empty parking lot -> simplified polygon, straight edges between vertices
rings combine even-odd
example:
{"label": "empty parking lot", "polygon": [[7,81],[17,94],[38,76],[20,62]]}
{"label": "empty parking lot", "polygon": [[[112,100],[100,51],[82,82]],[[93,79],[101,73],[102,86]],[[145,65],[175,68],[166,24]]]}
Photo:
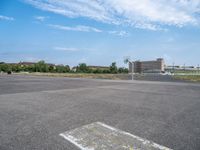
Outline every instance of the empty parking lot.
{"label": "empty parking lot", "polygon": [[128,81],[95,80],[93,79],[76,79],[64,78],[42,77],[7,75],[0,75],[0,150],[27,150],[31,149],[40,150],[78,150],[79,148],[60,136],[59,134],[68,131],[96,122],[100,122],[129,133],[154,142],[172,149],[181,150],[200,150],[200,84],[168,82]]}

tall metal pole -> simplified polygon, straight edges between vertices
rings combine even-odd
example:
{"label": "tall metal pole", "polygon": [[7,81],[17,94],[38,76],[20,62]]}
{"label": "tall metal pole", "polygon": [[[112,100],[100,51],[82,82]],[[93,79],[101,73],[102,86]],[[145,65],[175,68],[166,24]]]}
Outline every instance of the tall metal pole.
{"label": "tall metal pole", "polygon": [[186,72],[185,67],[185,63],[184,66],[184,75]]}
{"label": "tall metal pole", "polygon": [[[134,62],[132,62],[128,59],[126,59],[125,58],[124,63],[129,63],[129,71],[131,68],[132,80],[134,80]],[[130,67],[130,65],[131,65],[131,66]]]}
{"label": "tall metal pole", "polygon": [[134,79],[133,75],[134,69],[133,71],[134,67],[133,64],[134,66],[134,62],[131,62],[132,66],[132,81]]}

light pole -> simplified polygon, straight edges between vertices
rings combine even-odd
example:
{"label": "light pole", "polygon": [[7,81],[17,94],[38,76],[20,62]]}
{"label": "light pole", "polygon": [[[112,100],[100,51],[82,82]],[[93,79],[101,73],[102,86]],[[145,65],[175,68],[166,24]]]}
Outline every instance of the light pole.
{"label": "light pole", "polygon": [[185,64],[184,62],[184,75],[186,73]]}
{"label": "light pole", "polygon": [[132,80],[134,80],[134,73],[133,75],[134,71],[134,62],[130,62],[132,67]]}
{"label": "light pole", "polygon": [[[129,63],[130,64],[131,64],[131,68],[132,76],[132,80],[134,80],[134,62],[132,61],[131,63],[130,59],[131,58],[125,58],[124,61],[125,64]],[[129,68],[130,70],[130,67]]]}

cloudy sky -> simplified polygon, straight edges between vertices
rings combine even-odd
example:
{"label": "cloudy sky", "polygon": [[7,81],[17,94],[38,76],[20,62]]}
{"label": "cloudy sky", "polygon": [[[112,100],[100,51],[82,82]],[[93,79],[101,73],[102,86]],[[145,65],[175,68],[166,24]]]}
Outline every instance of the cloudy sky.
{"label": "cloudy sky", "polygon": [[178,65],[195,65],[200,64],[200,0],[0,0],[0,61],[11,62],[44,60],[51,63],[62,64],[68,64],[72,66],[84,62],[90,65],[108,65],[115,60],[119,66],[124,66],[123,61],[124,57],[128,56],[133,60],[144,60],[155,59],[162,56],[170,66],[173,62]]}

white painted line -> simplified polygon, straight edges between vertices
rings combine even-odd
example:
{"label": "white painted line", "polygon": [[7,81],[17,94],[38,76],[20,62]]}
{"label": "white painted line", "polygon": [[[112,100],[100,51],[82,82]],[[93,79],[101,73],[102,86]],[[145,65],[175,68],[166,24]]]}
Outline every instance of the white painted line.
{"label": "white painted line", "polygon": [[61,133],[60,136],[67,140],[82,150],[102,150],[100,149],[109,150],[113,150],[118,149],[125,150],[130,149],[130,150],[134,149],[141,150],[145,149],[152,150],[173,150],[171,149],[166,147],[150,141],[139,137],[132,134],[115,128],[100,122],[96,122],[91,124],[83,126],[79,128]]}
{"label": "white painted line", "polygon": [[84,147],[83,146],[83,145],[76,143],[78,142],[75,142],[79,140],[75,138],[72,136],[67,135],[69,136],[64,135],[66,134],[61,133],[60,136],[62,136],[62,137],[70,142],[79,148],[79,149],[84,150],[95,150],[93,149],[88,148]]}
{"label": "white painted line", "polygon": [[105,124],[100,122],[96,122],[99,124],[107,128],[118,132],[132,137],[138,140],[139,141],[140,141],[144,144],[149,144],[156,148],[160,149],[161,150],[173,150],[171,149],[170,149],[161,145],[158,144],[150,141],[148,140],[142,139],[144,138],[139,137],[127,132],[123,131],[120,130]]}

